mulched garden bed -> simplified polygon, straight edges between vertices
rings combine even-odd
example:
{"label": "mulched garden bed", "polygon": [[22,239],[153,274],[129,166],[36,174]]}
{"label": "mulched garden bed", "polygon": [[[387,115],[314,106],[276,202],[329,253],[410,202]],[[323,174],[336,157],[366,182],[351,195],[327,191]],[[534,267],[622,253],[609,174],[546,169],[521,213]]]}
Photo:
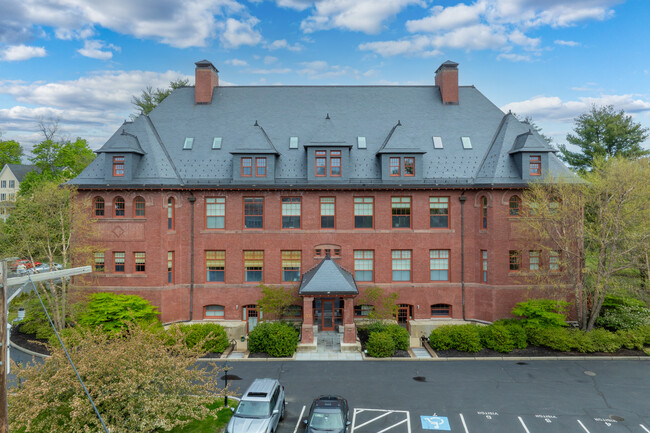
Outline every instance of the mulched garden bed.
{"label": "mulched garden bed", "polygon": [[11,332],[11,341],[18,346],[37,353],[47,355],[51,355],[51,351],[49,349],[49,344],[47,340],[40,340],[36,339],[34,335],[24,333],[20,332],[20,328],[12,327]]}
{"label": "mulched garden bed", "polygon": [[483,349],[478,352],[463,352],[455,350],[439,350],[435,351],[438,357],[446,358],[469,357],[543,357],[572,356],[647,356],[646,353],[640,350],[622,349],[613,353],[597,352],[591,353],[569,352],[562,352],[553,350],[545,347],[530,346],[525,349],[516,349],[508,353],[503,353],[488,349]]}

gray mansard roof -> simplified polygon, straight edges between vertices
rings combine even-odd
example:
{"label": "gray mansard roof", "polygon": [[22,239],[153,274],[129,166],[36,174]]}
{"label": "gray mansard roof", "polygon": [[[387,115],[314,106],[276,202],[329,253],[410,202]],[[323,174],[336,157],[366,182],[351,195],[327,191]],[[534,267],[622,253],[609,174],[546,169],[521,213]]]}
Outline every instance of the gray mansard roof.
{"label": "gray mansard roof", "polygon": [[[128,183],[114,181],[113,185],[140,187],[215,187],[242,186],[233,174],[233,158],[236,154],[257,153],[276,158],[274,183],[279,187],[308,185],[307,148],[315,146],[350,148],[349,181],[330,185],[344,188],[362,184],[370,186],[395,185],[382,180],[380,155],[385,154],[411,154],[422,158],[422,182],[411,186],[515,186],[527,183],[519,173],[514,152],[548,152],[548,169],[556,175],[569,175],[569,171],[555,155],[552,148],[527,124],[519,121],[511,114],[505,114],[473,86],[459,86],[459,104],[442,104],[438,86],[420,86],[224,86],[215,88],[211,104],[195,104],[193,87],[183,87],[175,90],[147,116],[140,116],[132,122],[125,122],[98,152],[98,158],[70,183],[85,187],[108,187],[104,171],[111,153],[128,152],[142,155]],[[461,137],[469,137],[472,149],[463,149]],[[192,149],[183,149],[186,136],[194,139]],[[441,138],[443,149],[434,149],[433,136]],[[290,149],[290,137],[298,137],[298,149]],[[365,137],[367,147],[363,149],[358,147],[357,137]],[[221,147],[213,150],[213,140],[221,137]]]}

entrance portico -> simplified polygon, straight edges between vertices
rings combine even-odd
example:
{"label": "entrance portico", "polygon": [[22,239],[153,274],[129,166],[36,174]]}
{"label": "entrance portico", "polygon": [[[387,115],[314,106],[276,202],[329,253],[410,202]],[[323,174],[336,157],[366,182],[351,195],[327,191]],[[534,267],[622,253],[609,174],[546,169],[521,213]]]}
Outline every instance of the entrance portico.
{"label": "entrance portico", "polygon": [[314,344],[314,327],[319,331],[334,331],[343,328],[343,344],[356,344],[356,329],[354,323],[354,308],[353,299],[359,293],[352,274],[342,268],[327,255],[319,264],[303,275],[299,291],[299,295],[303,297],[303,305],[304,319],[302,327],[302,333],[301,344]]}

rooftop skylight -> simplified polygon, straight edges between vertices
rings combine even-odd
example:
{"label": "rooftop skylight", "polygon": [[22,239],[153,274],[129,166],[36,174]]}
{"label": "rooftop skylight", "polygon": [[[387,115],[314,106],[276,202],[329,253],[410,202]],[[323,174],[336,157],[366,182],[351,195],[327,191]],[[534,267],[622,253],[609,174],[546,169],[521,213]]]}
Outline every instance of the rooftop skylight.
{"label": "rooftop skylight", "polygon": [[221,149],[222,141],[222,137],[214,137],[212,147],[212,149]]}
{"label": "rooftop skylight", "polygon": [[192,137],[186,137],[185,140],[183,148],[184,150],[188,149],[191,150],[193,145],[193,142],[194,138]]}
{"label": "rooftop skylight", "polygon": [[298,147],[298,137],[293,136],[295,137],[290,137],[290,149],[297,149]]}
{"label": "rooftop skylight", "polygon": [[471,142],[470,137],[461,137],[462,143],[464,149],[472,149],[472,145]]}
{"label": "rooftop skylight", "polygon": [[433,136],[433,144],[435,149],[442,149],[443,147],[443,145],[442,140],[440,136]]}
{"label": "rooftop skylight", "polygon": [[364,136],[361,136],[357,137],[358,144],[358,148],[361,149],[366,149],[366,137]]}

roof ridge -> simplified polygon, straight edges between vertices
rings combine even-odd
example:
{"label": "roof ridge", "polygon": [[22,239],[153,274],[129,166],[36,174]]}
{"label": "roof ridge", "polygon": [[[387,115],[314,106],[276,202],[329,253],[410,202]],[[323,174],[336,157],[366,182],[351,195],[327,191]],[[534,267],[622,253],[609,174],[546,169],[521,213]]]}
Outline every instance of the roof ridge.
{"label": "roof ridge", "polygon": [[514,116],[509,112],[503,116],[500,123],[498,128],[496,130],[492,140],[489,147],[486,152],[485,152],[481,161],[472,180],[473,183],[476,183],[476,180],[484,165],[493,148],[498,137],[505,125],[506,119],[510,116]]}
{"label": "roof ridge", "polygon": [[161,139],[155,126],[149,116],[145,114],[144,116],[148,124],[155,136],[157,141],[167,158],[179,181],[182,185],[185,183],[183,178],[180,175],[173,161]]}

